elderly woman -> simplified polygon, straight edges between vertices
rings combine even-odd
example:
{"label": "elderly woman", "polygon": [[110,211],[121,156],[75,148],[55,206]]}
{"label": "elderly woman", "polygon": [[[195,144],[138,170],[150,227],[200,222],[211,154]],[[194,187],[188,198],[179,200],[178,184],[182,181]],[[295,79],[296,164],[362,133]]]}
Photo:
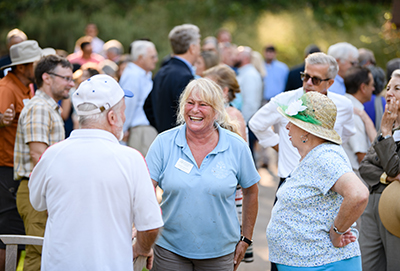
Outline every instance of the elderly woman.
{"label": "elderly woman", "polygon": [[361,262],[359,245],[351,230],[351,226],[363,212],[368,200],[368,191],[359,178],[355,175],[341,146],[341,139],[334,129],[334,125],[336,118],[336,106],[327,96],[316,92],[309,92],[288,106],[281,105],[278,110],[283,116],[289,120],[287,127],[290,139],[294,147],[298,149],[301,159],[299,164],[277,192],[277,202],[272,211],[271,219],[267,229],[267,236],[270,254],[270,261],[276,263],[278,271],[295,270],[342,270],[361,271]]}
{"label": "elderly woman", "polygon": [[386,101],[386,107],[381,122],[380,131],[372,144],[360,166],[359,170],[362,177],[369,187],[370,193],[368,206],[361,217],[360,240],[360,244],[363,257],[362,260],[362,266],[364,271],[381,271],[399,270],[400,264],[400,236],[395,236],[386,229],[382,223],[378,211],[378,207],[381,195],[384,189],[391,189],[388,186],[392,181],[400,179],[400,109],[399,105],[400,97],[400,70],[395,70],[387,86]]}
{"label": "elderly woman", "polygon": [[236,93],[240,93],[240,88],[234,71],[230,67],[225,64],[221,64],[206,70],[203,74],[205,78],[209,78],[218,84],[222,88],[224,98],[225,108],[230,118],[237,121],[239,126],[238,133],[243,139],[247,141],[246,130],[246,124],[243,117],[242,113],[237,109],[230,104],[236,97]]}
{"label": "elderly woman", "polygon": [[[241,137],[221,127],[235,130],[236,125],[231,122],[225,110],[222,92],[216,84],[208,79],[198,79],[189,83],[180,97],[178,120],[182,125],[160,134],[152,144],[146,157],[151,177],[155,185],[164,190],[161,205],[164,223],[164,228],[155,246],[154,270],[236,270],[248,246],[252,243],[251,239],[258,209],[258,182],[260,178],[255,168],[249,148]],[[237,183],[243,187],[243,223],[242,238],[240,234],[240,227],[235,207],[235,194]]]}

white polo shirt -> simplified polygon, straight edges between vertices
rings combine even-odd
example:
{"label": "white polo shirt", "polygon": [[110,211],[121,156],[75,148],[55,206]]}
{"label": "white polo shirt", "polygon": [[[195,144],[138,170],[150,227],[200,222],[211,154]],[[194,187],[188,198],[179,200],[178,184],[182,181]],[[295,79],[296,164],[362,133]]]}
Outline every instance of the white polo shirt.
{"label": "white polo shirt", "polygon": [[[249,122],[249,126],[256,136],[263,147],[272,147],[279,143],[278,162],[278,176],[284,178],[288,176],[299,163],[300,157],[297,149],[293,147],[288,135],[288,131],[286,127],[288,120],[281,115],[276,109],[281,105],[287,105],[291,102],[300,98],[304,93],[302,86],[301,88],[279,94],[273,98],[269,102],[256,112]],[[341,95],[328,91],[327,95],[335,104],[337,108],[337,115],[334,129],[341,137],[344,144],[351,136],[355,134],[355,130],[353,118],[353,107],[351,101],[347,98]],[[277,129],[275,132],[272,128],[272,126]]]}
{"label": "white polo shirt", "polygon": [[69,138],[48,148],[33,171],[29,181],[30,199],[33,207],[38,211],[47,210],[49,215],[45,230],[41,270],[133,270],[132,239],[132,224],[134,223],[138,231],[144,231],[154,229],[163,226],[160,209],[145,161],[141,154],[133,149],[119,144],[115,136],[107,131],[94,129],[80,129],[72,132]]}

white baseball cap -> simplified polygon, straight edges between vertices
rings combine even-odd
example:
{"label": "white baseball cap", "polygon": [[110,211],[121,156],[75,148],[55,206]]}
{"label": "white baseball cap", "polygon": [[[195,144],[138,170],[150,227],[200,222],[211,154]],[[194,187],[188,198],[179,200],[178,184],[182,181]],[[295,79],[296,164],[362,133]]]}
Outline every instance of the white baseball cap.
{"label": "white baseball cap", "polygon": [[[78,115],[91,115],[100,113],[110,108],[116,104],[124,97],[133,97],[133,93],[128,90],[123,90],[120,86],[117,81],[110,76],[103,74],[95,75],[81,83],[77,90],[73,93],[72,97],[72,101],[75,109]],[[94,109],[89,111],[82,111],[78,109],[78,106],[85,103],[89,103],[93,104],[98,107]]]}

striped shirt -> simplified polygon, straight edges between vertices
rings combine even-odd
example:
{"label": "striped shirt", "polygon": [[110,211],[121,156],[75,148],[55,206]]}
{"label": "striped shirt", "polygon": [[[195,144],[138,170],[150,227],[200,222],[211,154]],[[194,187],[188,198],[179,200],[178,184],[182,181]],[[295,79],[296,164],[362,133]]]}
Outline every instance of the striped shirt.
{"label": "striped shirt", "polygon": [[30,151],[28,143],[33,142],[41,142],[50,146],[64,139],[65,137],[64,123],[61,117],[59,105],[49,96],[41,90],[37,90],[34,97],[26,104],[19,117],[14,150],[14,180],[20,180],[24,177],[28,179],[34,166],[30,156]]}

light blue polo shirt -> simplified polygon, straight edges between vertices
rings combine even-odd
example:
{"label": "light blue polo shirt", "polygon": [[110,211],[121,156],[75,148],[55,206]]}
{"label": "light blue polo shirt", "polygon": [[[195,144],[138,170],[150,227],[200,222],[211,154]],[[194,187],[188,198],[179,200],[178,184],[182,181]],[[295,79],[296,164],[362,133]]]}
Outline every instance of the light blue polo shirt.
{"label": "light blue polo shirt", "polygon": [[217,146],[204,159],[199,169],[197,165],[186,140],[186,124],[167,131],[159,135],[152,144],[146,157],[151,177],[164,191],[161,204],[164,223],[164,227],[156,244],[181,256],[194,259],[216,258],[233,252],[240,237],[240,228],[235,205],[235,198],[236,186],[238,182],[242,187],[247,188],[257,183],[260,177],[255,167],[249,148],[242,138],[235,134],[218,126],[219,138]]}

